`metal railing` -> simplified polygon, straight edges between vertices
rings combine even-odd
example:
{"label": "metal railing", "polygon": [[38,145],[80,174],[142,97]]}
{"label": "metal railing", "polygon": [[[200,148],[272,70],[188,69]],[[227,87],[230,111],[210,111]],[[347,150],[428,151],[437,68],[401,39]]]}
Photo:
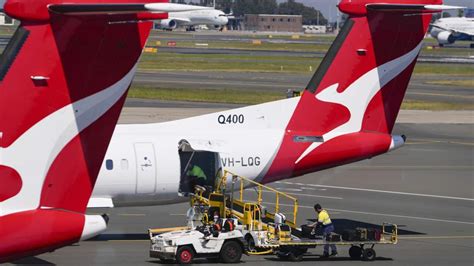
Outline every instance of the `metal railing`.
{"label": "metal railing", "polygon": [[[285,206],[292,207],[291,219],[287,218],[287,222],[292,227],[296,226],[297,222],[298,203],[298,199],[286,193],[277,190],[268,186],[259,183],[255,181],[245,177],[238,175],[226,170],[224,172],[222,177],[217,184],[216,191],[224,191],[227,189],[228,179],[230,177],[232,178],[230,182],[231,186],[232,195],[236,189],[236,185],[238,185],[239,191],[238,199],[241,203],[249,200],[244,199],[244,192],[246,188],[251,187],[255,187],[257,194],[257,198],[256,203],[261,206],[270,202],[264,202],[264,193],[270,193],[274,195],[274,204],[274,211],[268,213],[273,217],[277,213],[281,212],[282,206],[281,201],[286,200],[292,204],[287,205],[286,203]],[[268,206],[267,208],[267,214],[268,212]]]}

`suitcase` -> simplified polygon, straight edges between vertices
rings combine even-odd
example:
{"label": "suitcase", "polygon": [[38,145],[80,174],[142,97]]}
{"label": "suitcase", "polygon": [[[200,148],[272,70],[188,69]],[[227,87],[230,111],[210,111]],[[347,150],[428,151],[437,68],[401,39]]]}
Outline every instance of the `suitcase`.
{"label": "suitcase", "polygon": [[368,229],[367,230],[367,240],[372,241],[380,241],[381,237],[381,233],[380,230],[374,228],[370,228]]}
{"label": "suitcase", "polygon": [[367,239],[367,228],[356,228],[356,240],[359,241],[366,241]]}
{"label": "suitcase", "polygon": [[356,231],[351,229],[347,229],[343,231],[342,238],[345,241],[355,241],[356,239]]}
{"label": "suitcase", "polygon": [[311,233],[313,229],[314,228],[307,225],[302,225],[301,228],[302,233],[302,237],[306,238],[310,238],[311,237]]}

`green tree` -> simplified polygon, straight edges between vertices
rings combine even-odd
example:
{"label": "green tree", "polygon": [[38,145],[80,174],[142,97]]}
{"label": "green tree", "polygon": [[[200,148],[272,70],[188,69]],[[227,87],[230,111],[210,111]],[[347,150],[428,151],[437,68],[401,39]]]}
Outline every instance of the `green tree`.
{"label": "green tree", "polygon": [[317,10],[312,7],[308,7],[303,4],[298,3],[294,0],[289,0],[280,4],[276,13],[280,14],[297,15],[303,15],[303,24],[316,24],[323,25],[327,24],[327,20],[322,14],[319,10]]}
{"label": "green tree", "polygon": [[277,6],[276,0],[235,0],[233,9],[234,13],[236,16],[240,16],[246,14],[274,14],[277,9],[278,5]]}

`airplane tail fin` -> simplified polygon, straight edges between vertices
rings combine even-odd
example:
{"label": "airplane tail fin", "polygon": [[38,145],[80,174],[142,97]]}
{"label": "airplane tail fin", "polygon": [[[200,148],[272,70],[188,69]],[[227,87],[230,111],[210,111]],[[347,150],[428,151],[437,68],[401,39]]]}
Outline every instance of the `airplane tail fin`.
{"label": "airplane tail fin", "polygon": [[[440,4],[440,0],[396,0],[386,1],[382,4],[367,0],[351,1],[342,0],[339,5],[340,10],[350,16],[320,66],[308,85],[299,108],[304,114],[306,121],[315,125],[309,127],[322,133],[338,126],[342,121],[351,121],[343,130],[354,131],[364,130],[388,133],[392,131],[399,110],[419,52],[431,18],[431,13],[437,11],[432,6]],[[336,119],[323,119],[326,117],[335,117]],[[299,125],[292,125],[293,129]],[[308,128],[305,124],[302,128]]]}
{"label": "airplane tail fin", "polygon": [[132,0],[98,1],[20,0],[7,0],[3,9],[8,15],[22,21],[0,58],[0,184],[0,262],[19,256],[38,253],[71,243],[104,229],[105,222],[84,214],[106,151],[136,69],[136,65],[146,41],[152,25],[150,20],[167,18],[166,11],[173,10],[165,0]]}
{"label": "airplane tail fin", "polygon": [[[285,158],[287,166],[292,160],[295,166],[291,173],[272,164],[274,176],[285,176],[305,173],[371,157],[397,147],[405,142],[403,136],[390,136],[420,50],[431,19],[431,14],[444,8],[440,0],[388,0],[381,3],[376,0],[342,0],[338,7],[344,13],[348,14],[348,18],[322,62],[303,93],[290,121],[286,129],[286,133],[277,158]],[[294,141],[307,139],[312,141]]]}

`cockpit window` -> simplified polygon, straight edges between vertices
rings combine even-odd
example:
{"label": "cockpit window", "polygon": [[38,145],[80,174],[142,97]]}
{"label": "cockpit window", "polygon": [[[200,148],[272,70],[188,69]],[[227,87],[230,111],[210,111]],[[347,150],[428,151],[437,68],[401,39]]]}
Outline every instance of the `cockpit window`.
{"label": "cockpit window", "polygon": [[24,27],[19,27],[13,36],[3,52],[0,57],[0,80],[3,80],[14,61],[21,49],[29,35],[29,31],[23,28]]}

